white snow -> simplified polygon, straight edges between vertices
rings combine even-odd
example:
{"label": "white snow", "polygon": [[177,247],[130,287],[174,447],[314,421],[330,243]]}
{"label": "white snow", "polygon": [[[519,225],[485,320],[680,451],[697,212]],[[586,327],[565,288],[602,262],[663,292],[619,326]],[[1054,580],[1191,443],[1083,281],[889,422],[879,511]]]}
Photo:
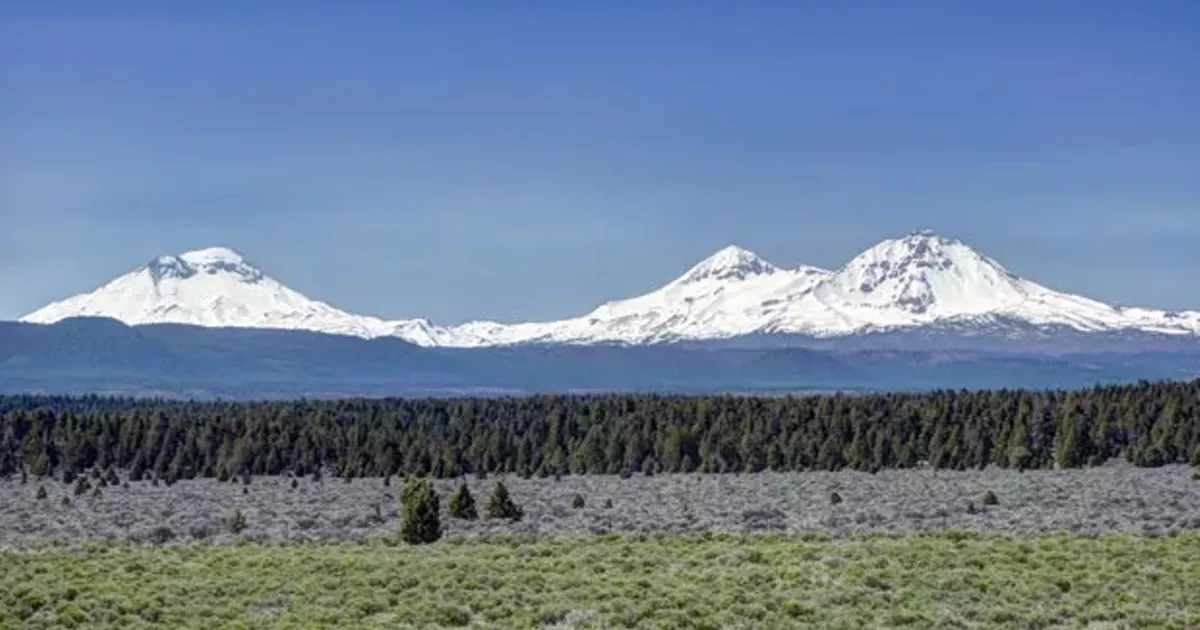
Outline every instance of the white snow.
{"label": "white snow", "polygon": [[531,343],[641,343],[728,338],[757,333],[786,333],[831,337],[948,323],[984,328],[1001,321],[1090,332],[1138,331],[1177,335],[1200,335],[1200,312],[1171,312],[1135,307],[1118,308],[1083,297],[1058,292],[1018,277],[962,242],[926,231],[880,242],[834,272],[812,267],[779,268],[742,247],[732,246],[720,250],[662,288],[636,297],[605,303],[584,316],[559,321],[513,324],[477,321],[457,326],[438,326],[424,319],[390,321],[348,313],[301,295],[269,277],[232,249],[215,247],[157,259],[91,292],[53,303],[21,319],[26,322],[49,323],[76,316],[106,316],[131,324],[178,323],[206,326],[297,329],[370,338],[393,335],[423,346],[471,347]]}

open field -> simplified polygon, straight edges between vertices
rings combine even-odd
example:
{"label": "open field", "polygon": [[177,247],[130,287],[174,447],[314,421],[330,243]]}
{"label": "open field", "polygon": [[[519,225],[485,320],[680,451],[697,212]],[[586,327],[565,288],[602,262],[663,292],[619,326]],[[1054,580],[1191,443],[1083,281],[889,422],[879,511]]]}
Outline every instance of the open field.
{"label": "open field", "polygon": [[[886,470],[876,473],[835,472],[632,476],[568,476],[561,479],[504,479],[527,516],[521,522],[449,520],[444,514],[455,480],[438,480],[444,523],[451,534],[505,533],[718,532],[818,532],[839,536],[868,531],[900,532],[949,529],[1033,534],[1056,531],[1158,533],[1200,529],[1200,485],[1188,467],[1137,468],[1117,463],[1095,468],[1019,472],[997,469],[978,471]],[[254,478],[249,486],[206,479],[180,481],[170,487],[143,482],[103,488],[99,497],[75,496],[72,488],[53,481],[31,479],[23,486],[16,477],[0,482],[0,547],[24,546],[47,540],[85,540],[228,543],[235,539],[221,524],[229,510],[241,509],[248,524],[240,536],[255,541],[280,540],[357,541],[395,532],[397,478],[386,488],[381,479],[298,479],[294,490],[288,478]],[[479,505],[485,503],[496,479],[467,479]],[[996,494],[999,505],[981,506],[981,496],[989,490]],[[574,510],[570,503],[576,492],[585,499],[585,508]],[[834,491],[844,499],[840,505],[830,504]],[[36,499],[39,487],[46,487],[47,499]]]}
{"label": "open field", "polygon": [[706,534],[451,538],[426,547],[394,546],[385,543],[150,547],[99,543],[72,550],[62,546],[0,553],[0,628],[517,628],[1124,628],[1195,628],[1200,616],[1200,532],[1164,536],[1064,534],[1029,538],[940,532],[900,536],[874,535],[832,539],[808,536]]}

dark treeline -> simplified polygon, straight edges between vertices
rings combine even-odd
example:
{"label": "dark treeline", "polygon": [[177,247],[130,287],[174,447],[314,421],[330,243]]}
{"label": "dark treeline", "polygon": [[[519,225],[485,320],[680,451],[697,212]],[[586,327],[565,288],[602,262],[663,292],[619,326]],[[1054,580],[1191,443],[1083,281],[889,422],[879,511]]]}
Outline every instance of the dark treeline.
{"label": "dark treeline", "polygon": [[1069,392],[994,391],[771,398],[632,395],[567,396],[491,399],[352,400],[244,403],[178,403],[95,398],[0,397],[0,474],[56,475],[111,468],[127,469],[135,479],[150,475],[167,479],[274,474],[368,476],[408,473],[442,476],[501,472],[528,475],[839,469],[871,470],[927,464],[939,468],[965,469],[993,465],[1022,469],[1094,465],[1119,456],[1143,467],[1180,462],[1200,463],[1200,381],[1185,383],[1146,383]]}

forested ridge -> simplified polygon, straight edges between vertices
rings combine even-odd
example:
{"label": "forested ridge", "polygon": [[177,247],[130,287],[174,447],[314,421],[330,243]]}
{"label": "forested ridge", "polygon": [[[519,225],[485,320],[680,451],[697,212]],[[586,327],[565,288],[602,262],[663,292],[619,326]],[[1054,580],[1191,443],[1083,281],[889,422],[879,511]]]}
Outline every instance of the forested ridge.
{"label": "forested ridge", "polygon": [[1143,467],[1183,462],[1200,465],[1200,381],[1181,383],[1146,383],[1071,391],[960,391],[766,398],[727,396],[693,397],[646,395],[543,396],[522,398],[384,399],[242,403],[187,403],[109,398],[17,396],[0,398],[0,474],[56,475],[111,468],[127,469],[135,480],[148,476],[167,479],[278,474],[352,476],[427,474],[440,477],[498,472],[528,475],[855,469],[864,471],[922,465],[955,469],[995,466],[1025,469],[1095,465],[1119,457]]}

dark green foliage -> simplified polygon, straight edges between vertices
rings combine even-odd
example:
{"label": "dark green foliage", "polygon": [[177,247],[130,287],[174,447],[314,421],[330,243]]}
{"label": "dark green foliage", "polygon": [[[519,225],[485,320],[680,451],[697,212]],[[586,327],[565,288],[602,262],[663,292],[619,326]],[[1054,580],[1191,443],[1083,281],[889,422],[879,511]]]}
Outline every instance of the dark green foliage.
{"label": "dark green foliage", "polygon": [[98,485],[93,488],[91,495],[92,498],[98,498],[102,496],[102,492],[100,486]]}
{"label": "dark green foliage", "polygon": [[830,496],[830,501],[831,505],[838,505],[842,503],[843,499],[839,493],[833,492]]}
{"label": "dark green foliage", "polygon": [[60,501],[60,504],[65,507],[70,506],[71,504],[71,500],[68,495],[63,495]]}
{"label": "dark green foliage", "polygon": [[413,478],[406,481],[401,492],[401,504],[400,539],[409,544],[427,544],[437,541],[442,535],[439,514],[439,500],[428,479],[421,478]]}
{"label": "dark green foliage", "polygon": [[86,493],[91,489],[91,485],[86,476],[80,476],[76,478],[76,482],[74,486],[74,492],[75,496],[80,496]]}
{"label": "dark green foliage", "polygon": [[968,502],[967,509],[967,513],[973,515],[978,513],[979,511],[974,502]]}
{"label": "dark green foliage", "polygon": [[982,495],[981,499],[981,503],[985,506],[994,506],[1000,504],[997,495],[993,491],[989,490]]}
{"label": "dark green foliage", "polygon": [[478,518],[478,514],[475,502],[466,484],[461,484],[450,497],[449,508],[450,517],[459,519],[474,520]]}
{"label": "dark green foliage", "polygon": [[1200,471],[1193,472],[1192,479],[1194,481],[1200,481]]}
{"label": "dark green foliage", "polygon": [[240,509],[234,509],[226,515],[225,522],[226,529],[232,534],[237,535],[247,528],[247,520]]}
{"label": "dark green foliage", "polygon": [[609,509],[613,508],[613,503],[610,497],[609,499],[606,499],[604,504],[604,508]]}
{"label": "dark green foliage", "polygon": [[1200,461],[1200,381],[1103,387],[1077,391],[963,391],[788,397],[616,395],[473,399],[399,399],[241,403],[235,402],[192,403],[91,397],[0,396],[0,470],[27,470],[73,483],[79,471],[129,470],[129,479],[247,478],[251,475],[281,475],[288,471],[320,481],[323,469],[348,478],[402,473],[449,477],[469,471],[482,478],[495,473],[516,475],[706,473],[851,469],[869,471],[927,463],[934,468],[969,469],[992,465],[1024,469],[1096,465],[1118,457],[1143,466]]}
{"label": "dark green foliage", "polygon": [[297,479],[296,478],[292,478],[290,484],[291,489],[295,490],[296,489],[297,489],[299,484]]}
{"label": "dark green foliage", "polygon": [[575,494],[572,499],[572,507],[575,509],[580,509],[585,507],[585,502],[583,497],[579,494]]}
{"label": "dark green foliage", "polygon": [[520,520],[523,516],[523,511],[513,501],[506,486],[502,481],[498,481],[486,508],[486,517],[493,519],[505,519],[515,521]]}
{"label": "dark green foliage", "polygon": [[44,486],[39,486],[36,495],[36,500],[43,500],[47,499],[48,494]]}

